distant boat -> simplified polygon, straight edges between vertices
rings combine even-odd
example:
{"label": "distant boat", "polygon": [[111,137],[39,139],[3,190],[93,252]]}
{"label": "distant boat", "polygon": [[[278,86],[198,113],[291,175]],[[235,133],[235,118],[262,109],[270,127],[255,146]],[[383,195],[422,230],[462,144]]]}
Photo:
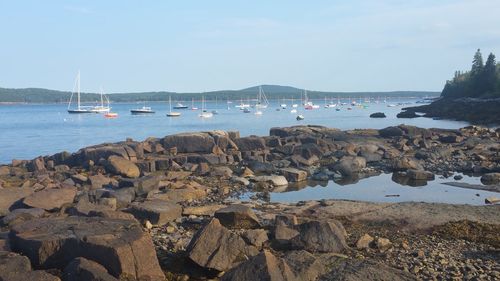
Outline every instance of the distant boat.
{"label": "distant boat", "polygon": [[297,113],[297,109],[293,109],[289,112],[292,113]]}
{"label": "distant boat", "polygon": [[263,115],[263,112],[260,110],[258,110],[253,114],[258,115]]}
{"label": "distant boat", "polygon": [[151,107],[146,106],[144,102],[144,106],[141,108],[134,109],[130,110],[131,114],[135,115],[144,114],[153,114],[156,112],[154,111],[153,111]]}
{"label": "distant boat", "polygon": [[[90,110],[95,113],[105,113],[110,112],[111,108],[109,105],[109,100],[107,96],[105,96],[103,90],[101,86],[100,91],[100,98],[101,104],[93,107]],[[104,98],[105,98],[107,102],[107,106],[104,105]]]}
{"label": "distant boat", "polygon": [[117,113],[109,112],[103,115],[105,116],[103,117],[108,118],[117,118],[118,116],[118,114]]}
{"label": "distant boat", "polygon": [[169,112],[165,115],[168,117],[177,117],[181,116],[181,113],[179,112],[172,112],[171,97],[170,95],[169,98]]}
{"label": "distant boat", "polygon": [[313,102],[308,100],[307,92],[308,91],[304,90],[304,108],[307,110],[317,109],[321,107],[318,105],[313,104]]}
{"label": "distant boat", "polygon": [[178,104],[173,107],[175,109],[188,109],[188,106],[184,105],[181,103],[176,103]]}
{"label": "distant boat", "polygon": [[194,106],[194,98],[192,98],[192,103],[191,110],[198,110],[199,108]]}
{"label": "distant boat", "polygon": [[243,111],[243,113],[249,113],[252,111],[248,108],[244,108]]}
{"label": "distant boat", "polygon": [[264,109],[268,107],[269,103],[267,98],[262,88],[262,86],[259,86],[259,91],[257,97],[257,104],[256,102],[255,108],[260,108]]}
{"label": "distant boat", "polygon": [[297,114],[296,120],[298,121],[303,120],[306,118],[302,115],[300,114],[298,116]]}
{"label": "distant boat", "polygon": [[213,117],[213,113],[209,112],[207,112],[205,108],[205,104],[204,97],[202,97],[202,113],[199,114],[199,117],[204,118],[209,118]]}
{"label": "distant boat", "polygon": [[[78,71],[78,72],[70,99],[67,110],[69,114],[96,113],[91,110],[94,107],[90,106],[81,106],[80,97],[80,71]],[[76,86],[77,102],[77,107],[72,109],[71,106],[73,96],[75,92],[75,88]]]}

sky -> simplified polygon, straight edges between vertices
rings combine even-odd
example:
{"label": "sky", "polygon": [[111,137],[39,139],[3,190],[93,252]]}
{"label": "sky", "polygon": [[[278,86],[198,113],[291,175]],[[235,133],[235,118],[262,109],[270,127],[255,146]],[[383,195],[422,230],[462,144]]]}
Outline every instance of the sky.
{"label": "sky", "polygon": [[81,91],[98,92],[101,85],[107,93],[153,91],[197,92],[227,89],[239,89],[262,84],[286,85],[314,90],[331,91],[374,91],[419,90],[440,91],[446,80],[451,78],[455,70],[469,70],[475,50],[480,47],[485,58],[490,51],[500,56],[500,0],[407,0],[300,1],[296,0],[211,1],[201,0],[169,1],[85,0],[17,1],[0,0],[0,87],[9,88],[36,87],[72,91],[76,73],[81,70]]}

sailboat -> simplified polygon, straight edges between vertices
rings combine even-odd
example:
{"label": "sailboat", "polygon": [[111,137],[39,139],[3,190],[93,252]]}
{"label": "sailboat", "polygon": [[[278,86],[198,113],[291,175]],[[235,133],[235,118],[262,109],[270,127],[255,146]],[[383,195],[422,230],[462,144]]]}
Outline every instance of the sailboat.
{"label": "sailboat", "polygon": [[192,103],[191,110],[198,110],[199,108],[194,106],[194,98],[192,98]]}
{"label": "sailboat", "polygon": [[205,104],[204,95],[202,98],[202,111],[199,115],[199,117],[204,118],[209,118],[213,117],[213,113],[209,112],[207,112],[205,108]]}
{"label": "sailboat", "polygon": [[308,91],[304,90],[304,105],[306,110],[318,109],[319,107],[319,105],[314,105],[313,102],[308,100],[307,92]]}
{"label": "sailboat", "polygon": [[[109,98],[105,95],[104,94],[102,86],[100,89],[100,98],[101,104],[93,107],[91,110],[92,112],[97,113],[109,113],[111,109],[111,108],[109,105]],[[107,105],[106,107],[104,104],[104,98],[106,99]]]}
{"label": "sailboat", "polygon": [[169,112],[165,115],[168,117],[178,117],[182,114],[179,112],[172,112],[171,97],[170,95],[169,97]]}
{"label": "sailboat", "polygon": [[[215,100],[215,108],[219,107],[218,106],[218,99],[216,95]],[[214,109],[213,111],[212,109],[212,114],[216,115],[219,114],[218,110]]]}
{"label": "sailboat", "polygon": [[262,86],[259,86],[259,92],[257,98],[257,102],[255,106],[255,108],[260,108],[264,109],[268,107],[269,103],[265,94],[262,88]]}
{"label": "sailboat", "polygon": [[[88,106],[81,106],[80,97],[80,71],[78,71],[77,78],[76,76],[75,82],[68,106],[67,111],[71,114],[93,113],[91,110],[92,107]],[[72,99],[75,92],[75,88],[76,86],[77,102],[77,107],[72,109],[71,108]]]}

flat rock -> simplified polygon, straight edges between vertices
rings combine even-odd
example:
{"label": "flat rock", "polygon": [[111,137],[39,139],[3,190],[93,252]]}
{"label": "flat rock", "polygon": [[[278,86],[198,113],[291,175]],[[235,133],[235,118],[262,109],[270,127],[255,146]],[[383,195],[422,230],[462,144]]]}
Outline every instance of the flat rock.
{"label": "flat rock", "polygon": [[63,205],[73,203],[77,191],[76,187],[66,187],[58,189],[45,189],[34,193],[23,199],[24,204],[33,208],[38,208],[43,209],[48,211],[60,209]]}
{"label": "flat rock", "polygon": [[263,229],[250,229],[245,231],[242,235],[242,236],[247,243],[256,246],[257,248],[261,248],[263,244],[267,241],[268,241],[268,237],[267,232]]}
{"label": "flat rock", "polygon": [[178,218],[182,216],[182,207],[178,204],[157,199],[153,199],[151,200],[147,200],[143,202],[135,202],[126,210],[139,220],[142,221],[148,220],[154,225],[163,225]]}
{"label": "flat rock", "polygon": [[34,192],[34,190],[30,188],[2,188],[4,189],[0,189],[0,216],[4,216],[9,213],[11,207],[18,201],[30,195]]}
{"label": "flat rock", "polygon": [[216,211],[214,215],[220,222],[223,225],[230,228],[259,228],[260,226],[258,219],[254,212],[250,207],[243,205],[238,204],[234,204]]}
{"label": "flat rock", "polygon": [[252,255],[249,251],[243,239],[239,236],[230,232],[230,231],[220,224],[219,220],[215,218],[206,225],[195,234],[187,248],[188,257],[197,264],[202,267],[219,271],[226,271],[233,267],[234,263],[244,260],[244,256]]}
{"label": "flat rock", "polygon": [[138,222],[134,220],[109,219],[96,217],[69,217],[65,218],[44,218],[23,223],[14,226],[9,235],[11,247],[14,251],[23,253],[28,257],[33,265],[38,268],[53,268],[64,269],[69,262],[78,257],[84,257],[103,265],[111,275],[117,278],[130,279],[164,280],[164,275],[160,268],[152,241],[150,236],[144,232]]}
{"label": "flat rock", "polygon": [[71,261],[65,268],[63,273],[63,277],[64,281],[118,281],[118,279],[109,274],[107,270],[101,265],[91,260],[85,258],[79,257]]}
{"label": "flat rock", "polygon": [[169,135],[162,139],[162,143],[165,149],[176,148],[178,153],[196,153],[194,152],[203,153],[211,153],[213,148],[216,144],[214,138],[207,133],[179,133],[181,134]]}
{"label": "flat rock", "polygon": [[434,180],[435,177],[433,173],[428,171],[420,170],[409,169],[407,172],[407,176],[412,180]]}
{"label": "flat rock", "polygon": [[132,178],[138,178],[140,175],[140,171],[138,167],[131,161],[122,157],[113,155],[108,158],[107,164],[106,162],[106,167],[109,172],[117,175],[121,175],[125,177]]}

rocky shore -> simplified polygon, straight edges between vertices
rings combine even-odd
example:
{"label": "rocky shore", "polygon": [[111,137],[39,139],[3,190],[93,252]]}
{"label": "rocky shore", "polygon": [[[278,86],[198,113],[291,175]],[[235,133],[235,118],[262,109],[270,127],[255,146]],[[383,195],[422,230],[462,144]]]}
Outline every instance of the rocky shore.
{"label": "rocky shore", "polygon": [[410,118],[421,117],[416,113],[424,113],[424,117],[447,119],[462,121],[467,121],[475,124],[496,125],[500,124],[500,99],[486,99],[464,98],[453,99],[449,98],[442,98],[430,104],[413,107],[403,108],[403,112],[397,115],[401,118]]}
{"label": "rocky shore", "polygon": [[[317,126],[300,126],[270,129],[270,136],[240,137],[238,132],[215,131],[179,134],[139,141],[130,140],[83,148],[75,153],[63,152],[30,160],[13,160],[11,165],[0,166],[0,280],[339,280],[500,280],[500,205],[491,204],[480,206],[409,202],[399,203],[378,203],[338,200],[304,201],[286,204],[269,202],[269,192],[286,185],[311,179],[320,180],[350,181],[386,172],[405,184],[418,185],[437,176],[449,177],[455,172],[480,175],[484,186],[466,186],[500,192],[500,130],[470,126],[459,130],[429,129],[401,125],[378,130],[357,130],[345,131]],[[237,196],[248,191],[256,192],[255,199],[242,203]],[[487,198],[487,203],[496,203],[498,198]]]}

